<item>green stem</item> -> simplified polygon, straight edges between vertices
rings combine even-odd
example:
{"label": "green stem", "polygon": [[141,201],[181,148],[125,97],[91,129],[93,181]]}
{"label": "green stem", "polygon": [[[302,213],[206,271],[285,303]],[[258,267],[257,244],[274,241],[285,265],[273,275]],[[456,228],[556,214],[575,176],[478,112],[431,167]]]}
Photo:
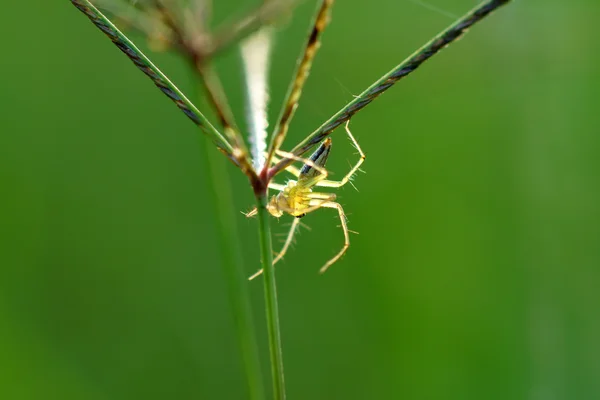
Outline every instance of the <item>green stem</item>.
{"label": "green stem", "polygon": [[268,200],[266,193],[257,194],[257,209],[258,213],[261,254],[263,273],[265,297],[265,305],[268,333],[273,384],[273,397],[277,400],[285,400],[285,393],[283,363],[277,298],[275,274],[273,263],[271,233],[270,227],[269,214],[266,208]]}
{"label": "green stem", "polygon": [[[255,328],[253,321],[250,296],[248,290],[248,283],[242,255],[241,243],[237,227],[235,209],[228,170],[229,166],[225,158],[214,149],[211,142],[207,138],[207,141],[201,141],[200,146],[205,154],[209,180],[208,185],[216,215],[221,261],[226,280],[228,295],[232,311],[238,344],[241,352],[250,399],[255,400],[261,400],[266,399],[263,382]],[[199,100],[203,98],[199,95]]]}
{"label": "green stem", "polygon": [[195,106],[168,78],[158,67],[154,65],[144,53],[103,14],[87,0],[71,0],[72,4],[87,16],[104,34],[108,36],[111,40],[143,73],[147,75],[162,92],[174,102],[185,115],[189,118],[211,139],[213,143],[227,154],[231,159],[233,150],[231,145],[209,121]]}

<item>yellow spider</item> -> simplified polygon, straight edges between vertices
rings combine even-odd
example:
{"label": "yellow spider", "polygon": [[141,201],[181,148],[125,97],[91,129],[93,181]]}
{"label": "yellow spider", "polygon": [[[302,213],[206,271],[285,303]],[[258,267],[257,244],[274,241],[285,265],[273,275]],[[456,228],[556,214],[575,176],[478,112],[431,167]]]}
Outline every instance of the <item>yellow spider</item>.
{"label": "yellow spider", "polygon": [[[270,189],[279,190],[278,194],[273,196],[267,206],[269,213],[276,217],[281,217],[285,212],[295,217],[283,247],[273,261],[273,265],[283,258],[292,241],[295,232],[301,218],[307,214],[323,207],[334,208],[338,210],[345,241],[342,249],[320,269],[320,273],[324,272],[333,264],[343,256],[349,246],[349,232],[345,215],[342,206],[335,201],[336,195],[332,193],[313,192],[313,187],[327,187],[338,188],[348,183],[364,161],[366,157],[355,138],[349,130],[349,120],[346,124],[346,131],[353,144],[360,154],[360,158],[354,167],[339,181],[326,180],[328,173],[324,168],[331,149],[331,138],[325,139],[307,161],[286,152],[278,151],[279,155],[285,158],[305,162],[300,170],[293,166],[289,166],[285,169],[296,177],[297,181],[291,180],[285,185],[274,183],[269,184]],[[263,273],[262,268],[248,279],[251,280]],[[245,215],[249,217],[254,216],[257,212],[256,208]],[[280,161],[274,157],[274,162]]]}

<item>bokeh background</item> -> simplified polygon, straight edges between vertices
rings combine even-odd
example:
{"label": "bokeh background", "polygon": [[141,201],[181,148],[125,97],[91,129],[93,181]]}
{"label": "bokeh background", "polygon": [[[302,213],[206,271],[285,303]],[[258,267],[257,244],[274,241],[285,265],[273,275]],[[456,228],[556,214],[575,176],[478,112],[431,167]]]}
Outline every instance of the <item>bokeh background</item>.
{"label": "bokeh background", "polygon": [[[313,229],[304,231],[277,272],[288,399],[600,399],[600,58],[597,30],[600,3],[594,0],[550,1],[514,1],[355,116],[351,127],[369,157],[355,182],[360,192],[348,187],[338,193],[355,234],[347,256],[322,277],[316,271],[342,244],[342,235],[332,210],[318,211],[302,220]],[[0,111],[0,399],[244,399],[247,395],[218,248],[212,186],[208,185],[205,150],[193,125],[68,1],[36,0],[3,4]],[[474,0],[371,0],[339,1],[285,145],[288,149],[420,45],[476,4]],[[275,117],[306,33],[315,1],[308,1],[280,25],[273,59],[271,115]],[[257,223],[240,215],[254,204],[245,176],[228,164],[246,272],[258,268]],[[238,121],[243,121],[243,90],[239,56],[235,49],[222,57],[218,65]],[[267,387],[268,361],[261,281],[249,283]],[[194,85],[184,62],[172,54],[151,54],[161,68],[186,91]],[[339,177],[356,157],[342,130],[337,130],[329,168]],[[216,22],[252,9],[250,1],[217,1]],[[276,233],[284,233],[290,218],[272,219]]]}

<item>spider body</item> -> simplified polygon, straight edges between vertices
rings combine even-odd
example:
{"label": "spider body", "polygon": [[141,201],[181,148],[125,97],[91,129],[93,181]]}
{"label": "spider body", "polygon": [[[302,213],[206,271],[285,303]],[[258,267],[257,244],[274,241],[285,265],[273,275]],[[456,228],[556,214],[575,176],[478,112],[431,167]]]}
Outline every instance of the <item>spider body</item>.
{"label": "spider body", "polygon": [[[312,189],[318,182],[326,177],[326,172],[324,168],[331,149],[331,138],[326,138],[306,162],[298,173],[298,180],[289,180],[288,182],[280,193],[272,197],[267,208],[270,213],[276,217],[281,217],[285,212],[297,218],[303,218],[311,207],[311,202],[314,198]],[[328,200],[335,200],[335,195],[331,194]]]}
{"label": "spider body", "polygon": [[299,182],[290,179],[285,187],[279,194],[272,196],[267,208],[271,215],[277,217],[281,217],[285,212],[297,218],[303,218],[306,214],[305,210],[310,208],[310,193],[312,193],[312,189],[298,184]]}
{"label": "spider body", "polygon": [[[340,181],[327,180],[328,173],[325,166],[331,150],[331,139],[327,138],[322,142],[314,153],[307,159],[300,158],[290,153],[279,151],[278,155],[287,159],[303,162],[302,168],[298,169],[290,165],[285,169],[298,179],[288,181],[286,186],[272,182],[268,185],[270,189],[279,191],[277,195],[272,196],[267,206],[267,210],[272,215],[279,218],[285,214],[295,217],[282,250],[277,255],[273,261],[274,264],[283,258],[293,239],[294,234],[299,224],[299,220],[307,214],[321,208],[332,208],[338,211],[344,236],[344,244],[341,250],[320,269],[321,273],[325,272],[329,267],[343,256],[349,246],[349,232],[345,214],[341,205],[335,201],[337,196],[333,193],[326,193],[313,190],[318,187],[326,187],[335,188],[343,186],[349,182],[365,159],[365,155],[350,131],[347,122],[346,131],[351,141],[360,154],[360,159]],[[256,215],[256,208],[246,215],[251,216]],[[254,278],[262,273],[262,269],[249,278]],[[277,157],[273,157],[274,162],[280,161]]]}

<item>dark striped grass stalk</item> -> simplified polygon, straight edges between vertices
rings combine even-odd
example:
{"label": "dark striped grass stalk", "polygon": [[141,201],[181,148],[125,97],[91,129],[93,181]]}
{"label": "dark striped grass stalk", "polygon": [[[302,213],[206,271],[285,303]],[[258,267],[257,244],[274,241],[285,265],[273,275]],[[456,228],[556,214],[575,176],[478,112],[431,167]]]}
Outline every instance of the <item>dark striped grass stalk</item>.
{"label": "dark striped grass stalk", "polygon": [[[266,399],[264,389],[250,299],[247,287],[246,273],[243,267],[243,260],[237,226],[233,213],[233,196],[229,185],[230,181],[223,160],[210,148],[206,148],[209,179],[213,187],[213,201],[215,205],[221,257],[227,284],[234,321],[248,388],[249,398],[253,400],[261,400]],[[231,160],[239,166],[239,158],[235,156],[234,148],[230,144],[210,123],[206,118],[160,70],[120,31],[95,7],[88,0],[71,0],[74,5],[87,16],[101,31],[105,33],[118,48],[125,53],[138,68],[148,76],[163,93],[167,95],[206,135],[207,140],[214,144]]]}
{"label": "dark striped grass stalk", "polygon": [[178,106],[180,110],[200,128],[223,153],[230,157],[233,153],[233,149],[221,134],[195,106],[137,47],[107,18],[93,5],[88,0],[71,0],[72,4],[87,16],[91,21],[95,25],[110,38],[113,43],[146,75],[151,79],[158,88]]}
{"label": "dark striped grass stalk", "polygon": [[302,55],[299,60],[294,77],[289,88],[280,113],[279,119],[273,133],[267,156],[265,165],[269,166],[272,159],[276,151],[280,149],[288,130],[289,125],[296,111],[302,92],[303,87],[308,77],[314,59],[320,44],[320,39],[324,30],[329,22],[331,10],[333,8],[334,0],[322,0],[318,6],[315,18]]}
{"label": "dark striped grass stalk", "polygon": [[[348,120],[355,114],[369,104],[376,98],[400,80],[416,70],[421,65],[444,48],[465,34],[469,28],[483,19],[498,8],[510,2],[510,0],[489,0],[477,6],[440,33],[398,65],[379,79],[326,121],[318,128],[292,149],[291,153],[297,156],[301,156],[318,144],[334,130]],[[267,176],[273,177],[294,161],[289,159],[283,159],[269,170]]]}
{"label": "dark striped grass stalk", "polygon": [[283,362],[281,332],[280,328],[275,273],[273,262],[272,237],[270,223],[270,215],[266,208],[269,200],[265,189],[263,193],[256,193],[261,253],[261,260],[264,272],[265,302],[268,335],[269,337],[270,357],[273,391],[273,398],[277,400],[282,400],[286,399],[284,377],[284,367]]}

